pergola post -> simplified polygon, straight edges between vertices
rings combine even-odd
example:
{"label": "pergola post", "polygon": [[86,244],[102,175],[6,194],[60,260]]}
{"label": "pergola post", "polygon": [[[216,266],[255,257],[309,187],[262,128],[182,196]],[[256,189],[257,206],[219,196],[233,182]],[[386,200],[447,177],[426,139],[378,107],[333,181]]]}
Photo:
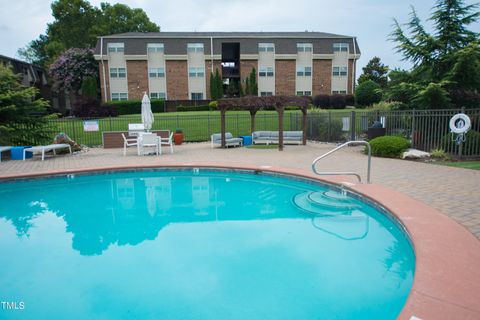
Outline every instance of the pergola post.
{"label": "pergola post", "polygon": [[251,121],[251,132],[252,134],[255,130],[255,118],[257,111],[256,109],[250,109]]}
{"label": "pergola post", "polygon": [[307,139],[307,109],[306,107],[302,107],[302,129],[303,133],[302,138],[302,144],[305,145],[306,145]]}
{"label": "pergola post", "polygon": [[284,106],[277,106],[278,118],[279,138],[279,145],[278,147],[279,151],[283,151],[284,141],[283,136],[284,128],[283,124],[284,124],[283,120],[284,112]]}
{"label": "pergola post", "polygon": [[226,147],[225,133],[226,129],[225,116],[226,112],[226,108],[222,108],[220,109],[221,119],[221,147],[224,148]]}

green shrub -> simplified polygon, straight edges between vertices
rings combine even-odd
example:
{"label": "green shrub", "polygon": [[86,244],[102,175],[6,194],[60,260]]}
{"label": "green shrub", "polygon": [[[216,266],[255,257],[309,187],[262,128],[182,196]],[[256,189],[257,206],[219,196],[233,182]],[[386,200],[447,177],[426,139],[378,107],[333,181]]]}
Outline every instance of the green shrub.
{"label": "green shrub", "polygon": [[342,109],[346,108],[346,96],[342,94],[334,94],[330,96],[330,108],[333,109]]}
{"label": "green shrub", "polygon": [[320,94],[313,97],[313,105],[318,108],[329,108],[330,106],[330,96],[326,94]]}
{"label": "green shrub", "polygon": [[373,81],[369,80],[364,82],[363,82],[357,86],[355,93],[355,98],[357,106],[369,106],[373,104],[381,101],[382,97],[382,93],[380,85]]}
{"label": "green shrub", "polygon": [[[116,111],[118,115],[137,114],[141,114],[141,100],[128,100],[124,101],[110,101],[104,104],[107,106],[113,106]],[[165,101],[161,99],[155,99],[151,101],[151,107],[153,113],[157,113],[164,112],[165,105]]]}
{"label": "green shrub", "polygon": [[371,140],[370,143],[372,151],[372,155],[374,156],[392,158],[396,158],[400,157],[402,153],[410,147],[410,142],[406,139],[401,137],[395,136],[382,136]]}
{"label": "green shrub", "polygon": [[432,151],[431,149],[430,155],[433,159],[434,158],[442,160],[449,160],[452,158],[442,149],[433,149]]}
{"label": "green shrub", "polygon": [[210,110],[210,106],[208,105],[201,105],[199,106],[177,106],[176,109],[177,112],[197,111],[208,111]]}

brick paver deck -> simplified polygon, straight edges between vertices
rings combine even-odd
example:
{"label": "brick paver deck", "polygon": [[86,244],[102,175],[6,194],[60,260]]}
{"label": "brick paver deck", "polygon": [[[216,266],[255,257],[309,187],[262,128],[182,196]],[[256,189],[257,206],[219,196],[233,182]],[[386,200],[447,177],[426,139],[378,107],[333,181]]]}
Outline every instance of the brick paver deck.
{"label": "brick paver deck", "polygon": [[[140,157],[136,155],[133,148],[128,149],[127,157],[122,156],[123,149],[98,149],[94,148],[72,155],[49,157],[43,162],[37,157],[23,161],[15,161],[9,160],[0,162],[0,178],[17,174],[45,172],[62,169],[97,168],[116,166],[140,164],[145,165],[174,164],[185,164],[198,161],[215,163],[269,165],[310,170],[311,163],[314,158],[328,151],[335,146],[328,144],[310,143],[306,146],[286,146],[283,152],[273,149],[250,149],[246,148],[212,149],[209,143],[193,143],[174,147],[174,154],[166,153],[160,156],[150,156]],[[378,158],[372,158],[372,182],[381,184],[406,194],[435,208],[454,219],[480,238],[480,199],[478,195],[478,188],[480,181],[480,171],[435,165],[417,162]],[[321,161],[319,165],[322,170],[329,171],[355,171],[361,173],[365,178],[366,170],[366,156],[360,152],[360,147],[344,149]]]}

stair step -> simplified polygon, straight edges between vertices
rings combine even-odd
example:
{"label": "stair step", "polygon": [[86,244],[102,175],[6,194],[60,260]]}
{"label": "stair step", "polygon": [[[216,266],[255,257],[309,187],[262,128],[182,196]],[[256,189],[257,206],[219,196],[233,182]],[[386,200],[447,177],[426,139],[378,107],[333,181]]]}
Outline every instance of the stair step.
{"label": "stair step", "polygon": [[359,207],[359,205],[355,203],[353,199],[347,196],[343,196],[342,194],[335,195],[334,191],[332,191],[327,195],[323,192],[310,192],[307,196],[312,205],[322,207],[337,209],[354,209]]}
{"label": "stair step", "polygon": [[323,215],[327,216],[332,215],[344,214],[349,215],[353,213],[351,212],[360,206],[350,203],[339,203],[333,200],[329,200],[328,198],[324,198],[324,202],[318,202],[318,200],[312,201],[310,197],[313,192],[306,192],[295,195],[292,200],[294,204],[301,209],[313,214]]}

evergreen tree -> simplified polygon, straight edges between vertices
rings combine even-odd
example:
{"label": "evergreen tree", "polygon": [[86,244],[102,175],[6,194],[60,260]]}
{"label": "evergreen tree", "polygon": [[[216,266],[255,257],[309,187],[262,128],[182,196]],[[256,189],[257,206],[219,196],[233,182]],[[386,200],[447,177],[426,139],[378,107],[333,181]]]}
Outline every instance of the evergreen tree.
{"label": "evergreen tree", "polygon": [[[406,25],[408,34],[403,30],[401,25],[395,20],[395,27],[390,38],[397,43],[396,50],[403,55],[404,59],[412,62],[414,66],[410,73],[410,84],[414,83],[418,89],[416,102],[421,102],[421,106],[427,107],[428,100],[433,103],[428,108],[436,108],[440,105],[449,105],[449,96],[457,91],[463,91],[467,90],[469,95],[479,95],[476,87],[480,80],[480,73],[474,73],[464,77],[463,70],[469,70],[480,64],[479,34],[471,31],[467,27],[477,21],[480,16],[478,9],[478,4],[466,5],[463,0],[437,0],[436,4],[430,19],[433,23],[435,29],[433,33],[427,33],[414,9],[412,9],[411,19]],[[401,82],[389,85],[387,96],[393,90],[398,92],[400,87],[406,87],[406,83]],[[428,99],[418,99],[428,95]],[[458,103],[456,107],[462,107]],[[458,99],[452,102],[457,103]]]}
{"label": "evergreen tree", "polygon": [[246,78],[245,79],[245,95],[251,95],[251,92],[249,82],[249,77],[248,77]]}
{"label": "evergreen tree", "polygon": [[48,106],[48,102],[41,98],[37,100],[38,89],[31,87],[25,87],[21,85],[20,76],[14,75],[11,69],[0,64],[0,145],[34,145],[46,143],[52,140],[51,130],[48,126],[48,119],[53,118],[52,114],[48,116],[41,115],[46,113]]}
{"label": "evergreen tree", "polygon": [[210,99],[214,101],[218,99],[217,87],[216,82],[215,76],[213,72],[210,72],[210,78],[209,82],[210,86]]}
{"label": "evergreen tree", "polygon": [[217,99],[219,99],[223,98],[224,93],[223,90],[223,80],[219,73],[218,69],[216,69],[215,76],[215,82],[217,94]]}
{"label": "evergreen tree", "polygon": [[381,86],[379,87],[385,88],[387,85],[388,79],[387,75],[388,71],[388,66],[386,66],[381,62],[379,57],[373,57],[367,64],[363,69],[363,73],[358,80],[358,85],[368,80],[371,80],[375,82]]}
{"label": "evergreen tree", "polygon": [[254,67],[251,71],[249,78],[249,80],[250,94],[253,95],[257,96],[258,94],[257,74],[255,69]]}

